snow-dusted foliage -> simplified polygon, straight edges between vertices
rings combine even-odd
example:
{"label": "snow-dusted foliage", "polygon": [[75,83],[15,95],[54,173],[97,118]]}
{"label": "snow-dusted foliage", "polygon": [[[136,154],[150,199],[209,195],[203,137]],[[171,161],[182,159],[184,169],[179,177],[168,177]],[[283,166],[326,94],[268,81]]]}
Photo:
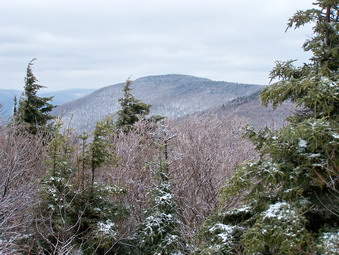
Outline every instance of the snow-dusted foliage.
{"label": "snow-dusted foliage", "polygon": [[234,254],[236,250],[237,244],[237,239],[242,232],[243,232],[243,228],[241,227],[217,223],[215,224],[209,228],[206,234],[210,235],[210,236],[214,239],[210,240],[210,243],[207,247],[201,254]]}
{"label": "snow-dusted foliage", "polygon": [[114,199],[111,198],[125,192],[124,190],[118,187],[101,185],[97,183],[95,183],[79,193],[79,196],[75,199],[74,204],[78,212],[81,212],[81,219],[79,220],[78,237],[78,241],[83,242],[83,252],[86,254],[103,254],[110,250],[114,251],[114,245],[116,245],[119,235],[118,230],[119,224],[117,223],[128,215],[127,208]]}
{"label": "snow-dusted foliage", "polygon": [[50,142],[48,148],[48,159],[46,163],[49,167],[46,177],[41,182],[41,187],[39,195],[39,204],[35,210],[35,222],[36,234],[31,237],[34,241],[27,241],[34,243],[36,252],[40,250],[45,253],[58,254],[66,254],[72,252],[77,246],[75,241],[76,235],[76,230],[78,227],[78,219],[76,209],[73,202],[78,196],[74,185],[71,180],[75,173],[75,169],[70,162],[71,154],[74,148],[70,146],[68,133],[63,135],[56,132],[54,138]]}
{"label": "snow-dusted foliage", "polygon": [[[106,132],[98,132],[98,127],[94,133],[93,141],[86,147],[84,142],[79,149],[72,141],[72,135],[68,131],[62,134],[56,131],[48,146],[48,159],[45,163],[49,168],[45,177],[42,181],[39,197],[39,205],[35,208],[36,220],[35,226],[37,233],[29,239],[34,245],[34,251],[40,250],[47,254],[73,254],[75,250],[80,251],[84,254],[104,254],[109,251],[113,251],[118,239],[118,226],[117,222],[127,215],[127,211],[123,205],[115,199],[120,194],[124,193],[124,190],[113,185],[105,185],[94,181],[94,171],[103,164],[110,162],[107,155]],[[102,131],[106,121],[102,121],[98,125]],[[74,154],[80,155],[79,162],[74,161]],[[91,172],[91,178],[87,178],[87,172]],[[84,134],[81,141],[85,141]]]}
{"label": "snow-dusted foliage", "polygon": [[[315,4],[318,8],[305,11],[299,11],[290,19],[289,27],[298,27],[310,22],[314,22],[314,36],[304,44],[304,49],[312,51],[313,55],[311,62],[300,67],[293,67],[293,61],[279,62],[271,73],[271,79],[279,79],[276,83],[264,89],[260,96],[264,106],[272,103],[274,108],[288,99],[304,109],[289,118],[289,124],[276,132],[267,128],[257,131],[252,128],[247,128],[246,135],[252,142],[260,154],[260,160],[242,163],[235,175],[223,186],[222,197],[227,201],[234,196],[241,194],[241,204],[251,208],[246,213],[236,210],[220,211],[206,224],[210,229],[219,224],[241,227],[244,231],[236,241],[237,251],[246,254],[315,254],[336,254],[337,234],[323,229],[337,229],[339,224],[338,169],[339,159],[338,148],[339,142],[338,138],[339,128],[338,120],[339,106],[338,94],[339,90],[339,75],[338,71],[339,61],[339,26],[330,24],[339,22],[338,1],[318,0]],[[203,251],[212,244],[217,244],[218,232],[212,237],[204,237]],[[215,254],[229,254],[225,250]]]}
{"label": "snow-dusted foliage", "polygon": [[330,255],[339,254],[339,233],[338,229],[331,229],[331,231],[327,231],[322,233],[319,238],[318,243],[319,243],[318,247],[322,254],[326,255]]}
{"label": "snow-dusted foliage", "polygon": [[298,206],[294,206],[286,202],[279,202],[269,205],[269,208],[256,216],[255,222],[251,227],[242,237],[242,241],[245,247],[245,254],[254,254],[260,252],[265,252],[267,246],[271,247],[270,250],[275,254],[296,254],[299,252],[309,243],[310,235],[305,228],[306,220]]}
{"label": "snow-dusted foliage", "polygon": [[171,186],[167,174],[168,171],[166,162],[162,162],[159,158],[160,163],[157,167],[156,174],[158,183],[154,189],[150,193],[151,200],[150,203],[150,207],[146,213],[146,217],[139,227],[136,239],[140,254],[149,255],[163,254],[174,255],[181,255],[186,254],[186,245],[179,231],[180,223],[176,210],[176,206],[173,195],[171,191]]}
{"label": "snow-dusted foliage", "polygon": [[121,108],[117,113],[118,117],[116,124],[117,128],[118,128],[125,132],[130,132],[133,127],[133,125],[141,119],[145,118],[145,116],[149,114],[151,106],[152,105],[146,104],[144,103],[134,97],[131,93],[131,87],[132,81],[128,79],[123,89],[124,94],[123,98],[120,98],[119,101]]}
{"label": "snow-dusted foliage", "polygon": [[233,223],[249,218],[252,212],[252,208],[248,206],[244,207],[241,207],[237,209],[226,210],[220,211],[209,218],[206,222],[202,229],[198,235],[198,239],[206,245],[198,247],[194,250],[193,254],[200,255],[207,255],[211,254],[222,255],[230,255],[237,254],[241,252],[241,248],[239,244],[240,238],[243,234],[246,228],[241,226]]}

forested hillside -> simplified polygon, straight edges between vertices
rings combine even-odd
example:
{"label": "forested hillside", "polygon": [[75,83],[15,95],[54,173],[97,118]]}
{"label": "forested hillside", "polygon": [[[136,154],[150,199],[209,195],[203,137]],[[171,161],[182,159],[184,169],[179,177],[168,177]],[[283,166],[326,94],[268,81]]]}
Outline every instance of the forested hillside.
{"label": "forested hillside", "polygon": [[[173,75],[168,75],[150,76],[137,79],[131,84],[131,88],[135,96],[146,103],[152,105],[150,111],[152,115],[160,115],[172,119],[184,116],[207,109],[207,108],[220,105],[239,96],[247,96],[263,88],[263,86],[255,85],[213,81],[208,79],[185,75]],[[62,116],[63,121],[71,126],[80,132],[83,131],[93,130],[96,121],[101,119],[108,114],[115,114],[120,108],[118,99],[122,97],[122,90],[124,83],[103,87],[102,88],[87,96],[60,106],[53,111],[54,115]]]}
{"label": "forested hillside", "polygon": [[297,107],[290,101],[285,102],[277,107],[275,110],[269,107],[262,107],[261,103],[259,98],[261,91],[258,91],[248,96],[244,96],[236,98],[217,107],[213,107],[206,110],[207,111],[198,112],[197,115],[202,116],[212,114],[217,114],[218,116],[227,117],[237,116],[245,120],[247,123],[256,128],[262,128],[266,126],[269,126],[273,128],[280,128],[287,123],[286,119],[293,113],[302,109]]}
{"label": "forested hillside", "polygon": [[[52,98],[38,93],[44,86],[39,83],[33,69],[34,59],[28,63],[22,97],[17,100],[10,121],[0,121],[0,255],[32,254],[75,255],[128,255],[334,255],[339,254],[339,116],[339,0],[318,0],[310,10],[296,12],[288,22],[288,29],[297,28],[311,22],[314,34],[303,44],[303,49],[312,53],[311,60],[301,66],[295,66],[294,61],[277,62],[270,74],[273,84],[263,88],[254,85],[230,84],[188,76],[174,75],[148,77],[104,88],[86,97],[60,107],[57,111],[67,118],[57,118]],[[95,124],[91,125],[81,122],[78,127],[71,125],[85,117]],[[269,112],[261,109],[258,102],[259,97],[262,107],[272,107],[279,112]],[[157,115],[163,107],[168,116],[180,117],[173,119]],[[161,97],[156,97],[154,92],[164,86]],[[107,109],[116,109],[113,114],[107,114]]]}

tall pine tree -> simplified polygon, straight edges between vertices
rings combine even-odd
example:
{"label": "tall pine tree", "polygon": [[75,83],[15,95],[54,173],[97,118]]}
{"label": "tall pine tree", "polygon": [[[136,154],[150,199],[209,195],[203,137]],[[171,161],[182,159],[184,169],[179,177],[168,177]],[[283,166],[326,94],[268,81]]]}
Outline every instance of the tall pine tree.
{"label": "tall pine tree", "polygon": [[52,99],[52,97],[41,97],[37,96],[37,93],[40,89],[46,87],[39,84],[37,79],[33,73],[32,69],[33,63],[36,59],[34,59],[29,62],[26,73],[24,91],[19,101],[18,109],[14,109],[14,120],[17,124],[21,124],[25,126],[29,132],[34,134],[40,131],[46,131],[48,121],[54,118],[50,113],[54,107],[50,102]]}
{"label": "tall pine tree", "polygon": [[313,28],[314,36],[303,44],[304,51],[311,51],[313,55],[309,62],[300,67],[293,66],[293,61],[279,62],[271,73],[271,78],[279,80],[271,86],[265,88],[261,94],[261,101],[266,106],[271,103],[275,107],[288,99],[304,109],[289,119],[289,124],[280,130],[274,131],[267,128],[256,132],[248,127],[246,135],[254,144],[260,155],[260,160],[245,163],[241,165],[233,178],[225,184],[222,196],[226,199],[239,194],[242,198],[238,206],[229,210],[221,210],[207,222],[202,232],[205,244],[197,253],[206,254],[339,254],[339,205],[339,159],[338,155],[339,133],[338,117],[339,105],[338,95],[339,91],[339,13],[338,0],[319,0],[315,2],[316,8],[304,11],[299,11],[289,20],[288,28],[297,28],[308,23],[314,24]]}

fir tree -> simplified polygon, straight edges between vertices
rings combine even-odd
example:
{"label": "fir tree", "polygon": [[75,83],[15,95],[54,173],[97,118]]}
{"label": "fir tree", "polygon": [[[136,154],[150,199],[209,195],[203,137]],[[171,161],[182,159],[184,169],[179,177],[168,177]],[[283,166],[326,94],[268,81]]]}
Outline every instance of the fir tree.
{"label": "fir tree", "polygon": [[260,155],[260,160],[242,164],[233,178],[224,185],[223,196],[226,200],[234,195],[242,195],[242,200],[238,207],[228,210],[221,210],[207,222],[202,231],[202,235],[206,245],[202,247],[198,253],[203,254],[235,254],[242,251],[247,254],[339,254],[339,234],[338,230],[339,220],[338,192],[339,174],[338,168],[339,162],[338,152],[339,136],[338,114],[339,106],[338,94],[339,68],[339,0],[318,0],[315,4],[317,8],[298,12],[289,20],[288,28],[297,28],[309,22],[314,23],[314,36],[304,44],[304,50],[314,53],[309,63],[299,67],[293,66],[293,61],[279,62],[271,73],[271,79],[279,79],[275,84],[264,89],[261,95],[261,102],[267,106],[270,102],[275,107],[288,99],[304,109],[291,117],[287,126],[276,132],[266,128],[257,132],[251,128],[247,129],[246,135],[254,144]]}
{"label": "fir tree", "polygon": [[38,84],[38,80],[34,75],[32,70],[33,62],[36,60],[34,59],[29,62],[27,69],[25,80],[24,92],[19,101],[18,109],[14,109],[14,119],[16,123],[24,125],[28,131],[34,134],[38,132],[39,130],[46,131],[48,121],[54,118],[50,113],[54,107],[50,102],[52,99],[52,97],[41,97],[37,96],[37,93],[40,89],[45,87],[45,86]]}
{"label": "fir tree", "polygon": [[179,232],[180,222],[176,210],[176,206],[172,192],[170,182],[168,178],[168,166],[166,152],[166,146],[160,152],[159,160],[155,174],[158,184],[150,193],[151,197],[150,207],[146,213],[146,217],[139,227],[137,238],[139,253],[143,255],[154,255],[158,254],[179,255],[187,254],[187,247]]}
{"label": "fir tree", "polygon": [[124,96],[120,99],[119,100],[121,106],[121,110],[118,111],[118,119],[116,123],[117,128],[121,129],[125,132],[129,132],[134,124],[135,123],[144,117],[149,114],[151,105],[146,104],[135,98],[131,93],[131,89],[130,87],[132,83],[131,80],[128,79],[123,89]]}

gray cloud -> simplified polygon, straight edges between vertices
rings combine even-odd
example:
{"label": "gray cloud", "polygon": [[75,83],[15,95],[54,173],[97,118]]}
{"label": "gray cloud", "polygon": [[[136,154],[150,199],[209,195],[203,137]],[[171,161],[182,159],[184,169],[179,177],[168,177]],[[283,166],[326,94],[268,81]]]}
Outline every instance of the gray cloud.
{"label": "gray cloud", "polygon": [[264,84],[268,83],[268,75],[275,61],[297,58],[304,62],[309,57],[300,49],[304,39],[311,33],[309,28],[284,34],[288,18],[297,10],[311,8],[310,0],[281,0],[277,1],[267,0],[242,0],[237,1],[225,0],[113,0],[75,0],[71,1],[61,0],[56,1],[34,0],[27,1],[13,0],[0,2],[0,73],[1,77],[0,88],[9,88],[22,89],[23,79],[28,61],[35,57],[39,59],[34,70],[39,80],[51,90],[80,87],[85,88],[97,88],[123,81],[129,77],[136,78],[147,75],[174,73],[190,74],[218,80]]}

